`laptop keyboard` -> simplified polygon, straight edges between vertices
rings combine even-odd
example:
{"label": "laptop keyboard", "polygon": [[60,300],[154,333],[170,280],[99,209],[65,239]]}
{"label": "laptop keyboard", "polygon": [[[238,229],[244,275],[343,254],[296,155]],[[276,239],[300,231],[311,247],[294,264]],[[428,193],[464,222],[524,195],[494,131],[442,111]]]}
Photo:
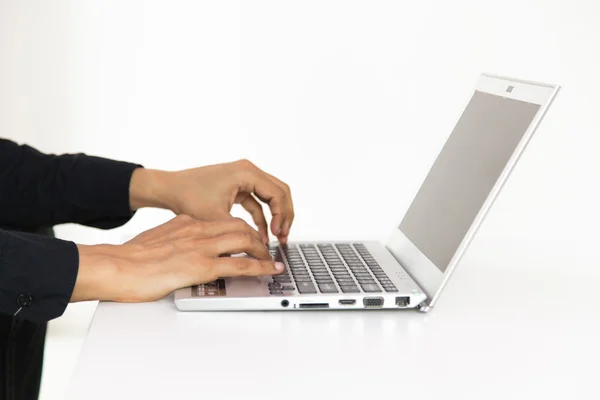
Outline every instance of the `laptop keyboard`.
{"label": "laptop keyboard", "polygon": [[269,283],[270,293],[274,295],[288,294],[296,290],[301,294],[334,293],[368,293],[397,292],[398,290],[363,244],[344,244],[306,244],[283,246],[274,246],[269,249],[276,261],[286,261],[286,270],[281,274],[273,277],[273,281]]}

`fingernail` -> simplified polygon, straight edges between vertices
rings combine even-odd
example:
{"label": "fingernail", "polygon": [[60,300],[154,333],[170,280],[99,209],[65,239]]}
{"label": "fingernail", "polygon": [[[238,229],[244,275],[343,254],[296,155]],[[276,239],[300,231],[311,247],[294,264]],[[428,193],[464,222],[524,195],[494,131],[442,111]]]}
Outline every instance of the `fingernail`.
{"label": "fingernail", "polygon": [[276,270],[281,271],[285,270],[284,269],[284,264],[280,262],[276,262],[275,265]]}

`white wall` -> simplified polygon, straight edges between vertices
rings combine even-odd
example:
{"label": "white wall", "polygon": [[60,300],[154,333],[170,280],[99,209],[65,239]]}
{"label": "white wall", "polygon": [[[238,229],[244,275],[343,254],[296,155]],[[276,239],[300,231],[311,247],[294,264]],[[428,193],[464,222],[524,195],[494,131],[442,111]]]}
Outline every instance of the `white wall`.
{"label": "white wall", "polygon": [[[298,215],[293,237],[383,237],[398,222],[466,101],[478,74],[484,71],[561,84],[563,88],[475,242],[511,236],[533,252],[567,250],[566,268],[594,269],[600,258],[599,210],[600,88],[600,28],[597,23],[600,6],[593,0],[505,0],[501,2],[467,0],[377,1],[132,1],[0,1],[0,135],[27,142],[49,151],[83,151],[103,156],[136,161],[149,167],[175,169],[247,157],[292,185]],[[52,322],[43,399],[60,399],[94,304],[71,308],[63,319]],[[59,235],[84,242],[119,242],[125,236],[170,217],[169,213],[142,211],[127,227],[107,232],[72,226],[59,227]]]}

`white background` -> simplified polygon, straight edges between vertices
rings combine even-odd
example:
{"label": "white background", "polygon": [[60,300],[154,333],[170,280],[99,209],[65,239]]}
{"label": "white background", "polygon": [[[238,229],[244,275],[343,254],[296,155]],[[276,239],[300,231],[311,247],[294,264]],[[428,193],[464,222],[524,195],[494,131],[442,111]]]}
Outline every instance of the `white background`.
{"label": "white background", "polygon": [[[291,238],[383,238],[397,224],[462,109],[481,71],[561,84],[563,88],[473,244],[510,238],[535,252],[551,252],[555,246],[573,249],[563,268],[596,270],[599,257],[600,116],[600,49],[599,3],[593,0],[417,1],[132,1],[0,1],[0,135],[52,152],[80,152],[137,162],[153,168],[176,169],[246,158],[291,184],[298,216]],[[96,304],[71,305],[63,318],[50,322],[42,400],[61,399]],[[125,237],[170,217],[169,213],[143,209],[126,227],[106,232],[75,226],[59,226],[58,235],[83,243],[120,242]]]}

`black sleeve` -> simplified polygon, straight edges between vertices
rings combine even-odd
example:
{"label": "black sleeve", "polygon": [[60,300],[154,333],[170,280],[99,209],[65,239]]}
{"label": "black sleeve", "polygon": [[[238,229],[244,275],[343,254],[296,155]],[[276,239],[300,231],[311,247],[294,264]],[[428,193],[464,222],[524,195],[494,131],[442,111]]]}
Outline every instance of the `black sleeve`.
{"label": "black sleeve", "polygon": [[74,243],[58,239],[38,235],[0,230],[0,314],[15,315],[33,322],[42,323],[61,316],[69,302],[74,288],[78,272],[79,258],[78,249]]}
{"label": "black sleeve", "polygon": [[109,229],[125,224],[132,216],[129,199],[129,186],[132,173],[139,165],[79,154],[54,155],[44,154],[26,145],[20,145],[8,140],[0,139],[0,226],[22,229],[53,226],[57,224],[72,222],[104,229]]}

